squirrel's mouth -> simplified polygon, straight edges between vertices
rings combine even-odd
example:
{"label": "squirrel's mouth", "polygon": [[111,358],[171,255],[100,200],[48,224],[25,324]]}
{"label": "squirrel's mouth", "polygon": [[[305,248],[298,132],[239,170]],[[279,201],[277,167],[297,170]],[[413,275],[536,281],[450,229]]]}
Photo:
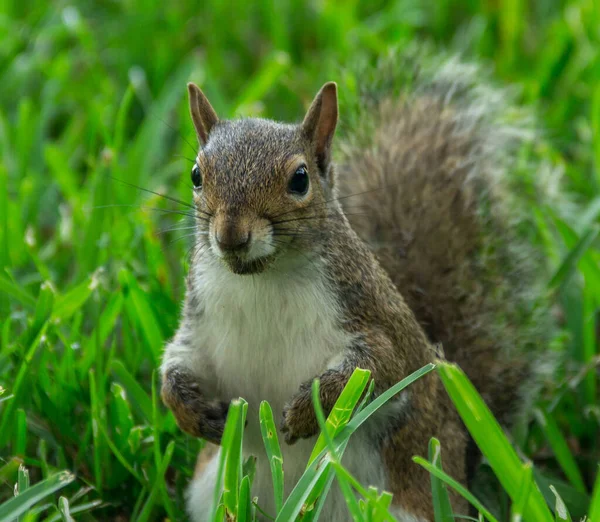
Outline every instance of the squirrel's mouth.
{"label": "squirrel's mouth", "polygon": [[232,272],[238,275],[247,275],[258,274],[264,272],[274,259],[276,256],[271,255],[249,260],[245,260],[237,256],[227,256],[223,257],[223,260]]}

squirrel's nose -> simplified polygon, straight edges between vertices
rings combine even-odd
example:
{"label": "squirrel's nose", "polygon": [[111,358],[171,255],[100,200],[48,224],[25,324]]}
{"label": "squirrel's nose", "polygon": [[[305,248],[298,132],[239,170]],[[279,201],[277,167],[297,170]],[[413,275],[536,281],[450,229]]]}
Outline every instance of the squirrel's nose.
{"label": "squirrel's nose", "polygon": [[228,227],[220,230],[216,230],[215,237],[218,246],[223,252],[234,253],[246,250],[250,242],[251,235],[249,231],[238,230]]}

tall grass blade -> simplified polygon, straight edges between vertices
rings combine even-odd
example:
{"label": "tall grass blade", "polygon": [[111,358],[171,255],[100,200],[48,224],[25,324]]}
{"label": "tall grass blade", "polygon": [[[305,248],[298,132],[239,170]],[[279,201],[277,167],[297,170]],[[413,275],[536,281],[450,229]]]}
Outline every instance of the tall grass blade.
{"label": "tall grass blade", "polygon": [[275,506],[278,513],[283,505],[284,485],[283,459],[278,439],[276,427],[273,418],[272,410],[267,401],[261,401],[259,412],[260,420],[260,427],[268,461],[270,465],[273,485]]}
{"label": "tall grass blade", "polygon": [[24,514],[37,503],[63,488],[75,480],[75,476],[69,472],[63,471],[52,476],[30,487],[24,492],[0,505],[0,522],[12,522],[19,516]]}
{"label": "tall grass blade", "polygon": [[[462,419],[477,445],[488,460],[498,479],[513,501],[519,498],[519,488],[522,483],[523,472],[522,463],[494,417],[464,373],[454,364],[443,362],[438,365],[438,371],[444,385]],[[525,518],[542,522],[552,522],[552,516],[537,486],[533,484],[525,510]]]}
{"label": "tall grass blade", "polygon": [[549,414],[541,408],[535,409],[535,416],[553,451],[566,476],[571,482],[580,492],[585,493],[586,489],[583,479],[578,467],[565,439],[560,430],[553,416]]}
{"label": "tall grass blade", "polygon": [[[450,501],[446,487],[440,479],[434,475],[430,476],[431,483],[435,522],[454,522],[454,518]],[[441,455],[441,446],[439,440],[432,438],[429,443],[428,457],[431,464],[437,468],[443,471]]]}

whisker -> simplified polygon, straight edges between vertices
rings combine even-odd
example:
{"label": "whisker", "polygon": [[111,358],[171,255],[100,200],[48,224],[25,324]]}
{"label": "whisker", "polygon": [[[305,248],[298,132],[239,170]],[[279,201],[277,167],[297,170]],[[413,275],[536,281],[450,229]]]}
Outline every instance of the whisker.
{"label": "whisker", "polygon": [[159,193],[136,185],[114,177],[110,175],[107,176],[112,179],[119,182],[142,191],[153,194],[168,200],[184,206],[189,208],[196,209],[194,205],[180,200],[176,198]]}
{"label": "whisker", "polygon": [[318,232],[313,234],[296,234],[288,232],[284,234],[274,234],[270,237],[281,239],[289,238],[294,239],[300,239],[311,240],[316,239],[323,236],[322,232]]}
{"label": "whisker", "polygon": [[191,234],[186,234],[173,239],[173,240],[170,241],[169,244],[172,244],[183,239],[196,237],[197,236],[193,233]]}
{"label": "whisker", "polygon": [[186,257],[188,258],[188,263],[189,263],[191,267],[196,260],[196,253],[201,246],[200,244],[196,243],[190,247],[186,253]]}
{"label": "whisker", "polygon": [[276,237],[279,236],[289,236],[310,238],[323,233],[323,230],[314,230],[306,228],[301,230],[301,228],[297,229],[286,228],[284,229],[276,229],[272,231],[272,236]]}
{"label": "whisker", "polygon": [[[353,197],[373,192],[391,187],[391,186],[395,184],[388,184],[383,186],[372,189],[339,197],[328,200],[324,202],[319,203],[315,203],[306,207],[307,209],[321,206],[338,201],[341,201]],[[295,211],[294,209],[273,216],[273,220],[277,218]]]}
{"label": "whisker", "polygon": [[[272,224],[275,225],[300,221],[321,219],[324,217],[319,215],[312,216],[302,216],[295,218],[285,220],[277,221],[272,221]],[[324,216],[327,218],[337,218],[341,219],[345,216],[368,215],[365,213],[339,213],[335,212],[335,213]]]}
{"label": "whisker", "polygon": [[167,214],[171,214],[180,215],[187,217],[198,219],[208,222],[208,218],[188,213],[182,211],[167,209],[163,209],[155,207],[144,207],[136,205],[120,204],[113,204],[109,205],[104,205],[96,206],[92,207],[93,210],[98,209],[108,208],[115,207],[123,207],[134,208],[140,210],[148,210],[160,212]]}
{"label": "whisker", "polygon": [[307,256],[306,253],[291,244],[292,242],[293,241],[288,242],[284,242],[280,240],[273,240],[274,243],[286,247],[284,248],[289,248],[300,254],[300,255],[306,259],[309,264],[314,264],[316,259],[312,259]]}
{"label": "whisker", "polygon": [[174,127],[164,120],[157,114],[153,111],[150,111],[154,113],[153,116],[155,117],[164,124],[166,125],[172,130],[178,133],[179,135],[187,145],[191,148],[195,155],[196,153],[197,155],[197,147],[194,147],[187,139],[183,134],[180,129]]}
{"label": "whisker", "polygon": [[[204,236],[209,236],[209,232],[204,232],[194,231],[185,235],[191,237]],[[167,232],[176,231],[195,230],[192,228],[180,228],[176,229],[172,229],[164,231],[161,231],[157,232],[157,235],[163,235],[167,233]]]}
{"label": "whisker", "polygon": [[195,164],[197,160],[196,159],[188,158],[187,156],[179,154],[174,154],[173,157],[185,159],[191,162],[191,163]]}
{"label": "whisker", "polygon": [[175,227],[168,227],[160,230],[159,233],[164,233],[174,231],[192,230],[196,230],[196,226],[192,226],[180,227],[173,226]]}

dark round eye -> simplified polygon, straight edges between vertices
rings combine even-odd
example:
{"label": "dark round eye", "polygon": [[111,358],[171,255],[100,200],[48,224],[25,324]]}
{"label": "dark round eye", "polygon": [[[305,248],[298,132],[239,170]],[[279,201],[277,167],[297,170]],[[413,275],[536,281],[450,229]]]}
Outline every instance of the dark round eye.
{"label": "dark round eye", "polygon": [[202,176],[200,172],[199,165],[195,164],[191,172],[191,179],[194,186],[194,187],[199,188],[202,186]]}
{"label": "dark round eye", "polygon": [[290,193],[301,195],[305,195],[307,193],[309,186],[309,178],[306,166],[302,165],[296,171],[290,180],[288,185],[288,189]]}

